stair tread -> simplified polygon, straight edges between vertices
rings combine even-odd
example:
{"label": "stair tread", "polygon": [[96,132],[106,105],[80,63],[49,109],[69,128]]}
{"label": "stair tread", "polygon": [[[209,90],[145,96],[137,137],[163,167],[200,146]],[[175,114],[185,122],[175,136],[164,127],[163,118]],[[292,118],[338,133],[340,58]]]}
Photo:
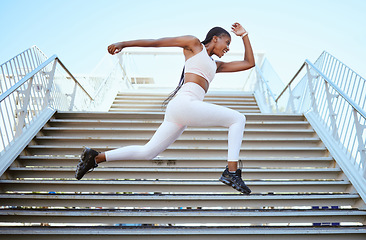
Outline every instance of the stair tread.
{"label": "stair tread", "polygon": [[[244,161],[332,161],[335,160],[331,157],[241,157],[240,159]],[[184,157],[159,157],[148,161],[163,160],[167,161],[170,160],[178,161],[181,160],[190,160],[194,161],[201,160],[212,160],[223,161],[221,160],[227,161],[227,157],[209,157],[211,158],[203,157],[186,157],[182,156]],[[71,156],[66,157],[60,156],[33,156],[21,155],[17,158],[22,159],[53,159],[57,160],[66,159],[79,159],[79,157]],[[135,160],[138,161],[140,160]]]}
{"label": "stair tread", "polygon": [[[143,128],[144,127],[136,128],[120,127],[116,128],[108,127],[92,127],[94,128],[86,127],[45,127],[41,130],[45,130],[50,131],[50,130],[69,131],[156,131],[156,128],[147,127]],[[245,132],[291,132],[295,133],[302,132],[309,133],[314,133],[314,129],[246,129]],[[195,131],[214,132],[227,132],[227,128],[194,128],[190,127],[185,130],[185,132]]]}
{"label": "stair tread", "polygon": [[[148,137],[91,137],[75,136],[77,137],[71,136],[36,136],[35,139],[38,140],[111,140],[115,141],[126,140],[150,140],[150,138]],[[270,137],[272,138],[266,137],[260,138],[246,137],[244,134],[243,141],[320,141],[320,137],[292,137],[286,138]],[[179,141],[193,141],[191,140],[198,141],[226,141],[229,139],[226,137],[216,137],[212,138],[206,137],[187,137],[183,136],[176,140]]]}
{"label": "stair tread", "polygon": [[[223,170],[223,168],[168,168],[170,167],[162,168],[153,168],[137,167],[131,168],[123,167],[125,168],[111,167],[99,167],[93,170],[95,171],[106,172],[167,172],[171,173],[184,172],[196,173],[209,172],[214,172],[221,173]],[[246,168],[242,169],[242,173],[271,173],[298,172],[339,172],[342,170],[339,168],[328,168],[296,169],[292,168],[285,169],[287,168],[269,169],[251,169]],[[14,171],[75,171],[75,167],[32,167],[26,166],[28,167],[10,167],[9,170]]]}
{"label": "stair tread", "polygon": [[[242,149],[253,150],[284,150],[282,149],[289,150],[326,150],[326,148],[324,147],[285,147],[287,146],[281,147],[248,147],[244,146],[240,148]],[[28,148],[51,148],[60,149],[64,148],[75,149],[83,148],[83,146],[67,145],[61,145],[63,146],[55,145],[29,145]],[[169,149],[210,149],[227,150],[227,147],[191,147],[181,146],[183,147],[175,146],[177,147],[172,146],[174,147],[169,147]],[[94,148],[102,149],[106,148],[106,146],[97,146]]]}
{"label": "stair tread", "polygon": [[101,193],[95,194],[79,193],[75,194],[65,193],[54,193],[50,194],[40,193],[0,193],[0,198],[27,198],[31,199],[40,198],[61,198],[84,199],[129,199],[176,199],[180,200],[185,199],[208,199],[220,199],[224,200],[237,199],[302,199],[317,199],[340,198],[353,198],[357,199],[361,197],[356,193],[345,193],[341,194],[337,193],[315,194],[317,193],[309,194],[252,194],[248,195],[238,194],[227,194],[213,193],[207,194],[203,193],[195,194],[150,194],[111,194]]}
{"label": "stair tread", "polygon": [[[119,120],[115,120],[109,119],[111,120],[105,119],[107,120],[86,119],[50,119],[50,121],[48,122],[54,123],[52,122],[61,123],[99,123],[97,124],[106,123],[162,123],[162,120],[149,120],[137,119]],[[260,124],[267,125],[265,124],[271,125],[284,124],[305,125],[309,125],[309,121],[262,121],[246,120],[246,125],[256,124]]]}
{"label": "stair tread", "polygon": [[75,217],[88,216],[92,217],[99,216],[125,216],[130,217],[134,216],[145,217],[153,217],[157,216],[164,217],[170,217],[193,216],[197,217],[210,216],[220,216],[225,217],[230,216],[265,217],[274,217],[279,216],[290,217],[294,216],[295,217],[311,216],[315,217],[324,216],[366,216],[366,210],[350,209],[336,209],[338,210],[328,209],[317,210],[309,209],[304,210],[302,209],[0,209],[0,216],[17,215],[15,216],[33,215],[54,216],[52,217],[63,216],[71,216]]}
{"label": "stair tread", "polygon": [[[202,236],[203,232],[211,236],[214,234],[224,236],[237,234],[246,235],[256,235],[263,236],[271,234],[276,235],[305,235],[322,234],[326,235],[331,234],[366,234],[366,226],[340,226],[336,227],[328,226],[315,227],[311,226],[304,226],[298,227],[290,226],[286,227],[270,226],[263,227],[221,226],[220,227],[214,226],[202,226],[198,227],[174,226],[165,227],[161,226],[156,226],[152,227],[144,226],[143,228],[139,227],[115,226],[100,226],[84,227],[80,226],[70,227],[46,227],[40,226],[36,227],[32,226],[16,226],[12,227],[0,227],[0,235],[12,234],[21,235],[32,234],[30,235],[47,234],[53,234],[70,236],[70,234],[76,236],[82,234],[96,234],[117,236],[120,235],[135,235],[144,236],[148,235],[169,236],[183,236],[192,237],[192,234],[198,234]],[[310,236],[306,236],[307,239],[315,239]],[[318,240],[320,235],[315,235]]]}
{"label": "stair tread", "polygon": [[[216,180],[0,180],[0,184],[38,184],[78,184],[83,185],[87,184],[100,185],[107,184],[120,185],[133,184],[156,185],[194,185],[222,185],[222,183]],[[347,185],[351,183],[347,180],[328,180],[324,181],[304,180],[254,180],[245,182],[249,185],[287,185]]]}

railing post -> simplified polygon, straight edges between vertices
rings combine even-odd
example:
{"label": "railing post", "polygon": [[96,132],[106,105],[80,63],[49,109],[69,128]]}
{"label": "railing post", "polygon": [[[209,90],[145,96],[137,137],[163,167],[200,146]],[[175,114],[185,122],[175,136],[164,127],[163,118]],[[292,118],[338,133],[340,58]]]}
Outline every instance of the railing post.
{"label": "railing post", "polygon": [[51,97],[50,98],[51,89],[53,84],[54,78],[56,67],[58,61],[57,57],[54,61],[53,66],[51,72],[48,73],[49,78],[48,79],[48,83],[46,89],[45,97],[42,109],[43,109],[48,105],[50,105]]}
{"label": "railing post", "polygon": [[69,96],[71,96],[71,100],[69,108],[69,111],[73,111],[72,110],[74,106],[76,94],[77,86],[77,84],[76,81],[74,86],[73,93]]}
{"label": "railing post", "polygon": [[315,96],[315,93],[312,82],[313,78],[312,73],[311,75],[310,69],[308,64],[306,64],[307,73],[308,79],[308,83],[311,101],[311,105],[313,109],[313,111],[317,114],[319,113],[317,108]]}
{"label": "railing post", "polygon": [[31,96],[31,91],[33,80],[34,77],[32,76],[29,80],[27,89],[23,92],[21,92],[19,91],[20,94],[23,94],[23,104],[19,112],[18,119],[18,124],[17,122],[15,137],[17,137],[21,135],[23,127],[24,127],[26,115],[27,115],[27,111],[29,103]]}
{"label": "railing post", "polygon": [[297,112],[295,110],[294,101],[294,97],[292,93],[291,85],[288,86],[289,93],[289,97],[288,102],[286,108],[286,112],[289,112],[289,108],[293,109],[292,110],[292,114],[293,113]]}
{"label": "railing post", "polygon": [[353,108],[353,113],[356,130],[356,135],[358,142],[358,150],[360,154],[360,162],[359,166],[363,165],[363,176],[366,177],[366,149],[365,144],[362,137],[363,133],[366,128],[366,125],[361,125],[358,119],[357,112],[355,108]]}
{"label": "railing post", "polygon": [[325,85],[326,97],[328,106],[329,114],[330,119],[333,133],[333,137],[334,137],[336,141],[339,141],[338,130],[336,122],[336,115],[333,109],[332,102],[332,98],[336,97],[338,95],[331,95],[329,89],[329,87],[327,81],[324,80]]}

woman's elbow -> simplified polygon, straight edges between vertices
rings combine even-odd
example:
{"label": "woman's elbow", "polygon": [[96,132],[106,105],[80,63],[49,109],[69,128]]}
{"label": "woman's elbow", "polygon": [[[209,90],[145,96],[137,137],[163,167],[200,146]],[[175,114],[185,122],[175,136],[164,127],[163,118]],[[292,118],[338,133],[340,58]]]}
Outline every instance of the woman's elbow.
{"label": "woman's elbow", "polygon": [[255,68],[255,62],[253,59],[253,61],[249,63],[249,69],[253,68],[254,66]]}

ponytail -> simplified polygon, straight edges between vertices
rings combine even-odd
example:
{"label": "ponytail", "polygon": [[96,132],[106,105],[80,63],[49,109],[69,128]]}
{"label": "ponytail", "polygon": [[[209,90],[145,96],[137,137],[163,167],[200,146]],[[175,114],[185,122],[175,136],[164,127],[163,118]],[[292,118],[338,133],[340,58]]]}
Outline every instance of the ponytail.
{"label": "ponytail", "polygon": [[[207,34],[205,40],[204,39],[201,43],[204,45],[208,44],[213,38],[215,36],[219,37],[223,35],[227,35],[230,36],[230,33],[228,32],[224,29],[220,27],[213,27]],[[184,83],[184,73],[185,69],[183,67],[183,69],[180,80],[177,87],[176,88],[173,92],[171,92],[167,99],[164,100],[163,104],[163,108],[165,108],[172,98],[173,98],[183,85]]]}
{"label": "ponytail", "polygon": [[185,69],[183,68],[181,75],[181,77],[177,87],[176,88],[173,92],[171,92],[167,99],[166,98],[163,103],[163,107],[164,109],[167,105],[180,89],[183,86],[184,82],[184,75]]}

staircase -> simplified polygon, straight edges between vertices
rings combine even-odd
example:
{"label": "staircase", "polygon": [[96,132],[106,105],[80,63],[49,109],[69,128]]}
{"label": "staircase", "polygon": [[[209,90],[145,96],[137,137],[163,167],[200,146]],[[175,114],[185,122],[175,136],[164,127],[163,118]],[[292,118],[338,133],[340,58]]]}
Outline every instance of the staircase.
{"label": "staircase", "polygon": [[108,113],[84,112],[58,112],[54,115],[2,176],[0,182],[0,239],[173,239],[366,239],[366,217],[365,204],[303,115],[293,114],[261,114],[252,94],[212,92],[206,96],[206,101],[234,108],[247,116],[247,122],[240,157],[243,161],[243,179],[252,190],[252,195],[242,195],[217,180],[227,164],[227,129],[218,127],[202,128],[188,128],[176,142],[152,161],[117,161],[104,163],[80,181],[75,180],[74,173],[83,145],[103,151],[123,146],[144,144],[148,141],[162,121],[161,104],[167,94],[137,93],[119,93]]}

